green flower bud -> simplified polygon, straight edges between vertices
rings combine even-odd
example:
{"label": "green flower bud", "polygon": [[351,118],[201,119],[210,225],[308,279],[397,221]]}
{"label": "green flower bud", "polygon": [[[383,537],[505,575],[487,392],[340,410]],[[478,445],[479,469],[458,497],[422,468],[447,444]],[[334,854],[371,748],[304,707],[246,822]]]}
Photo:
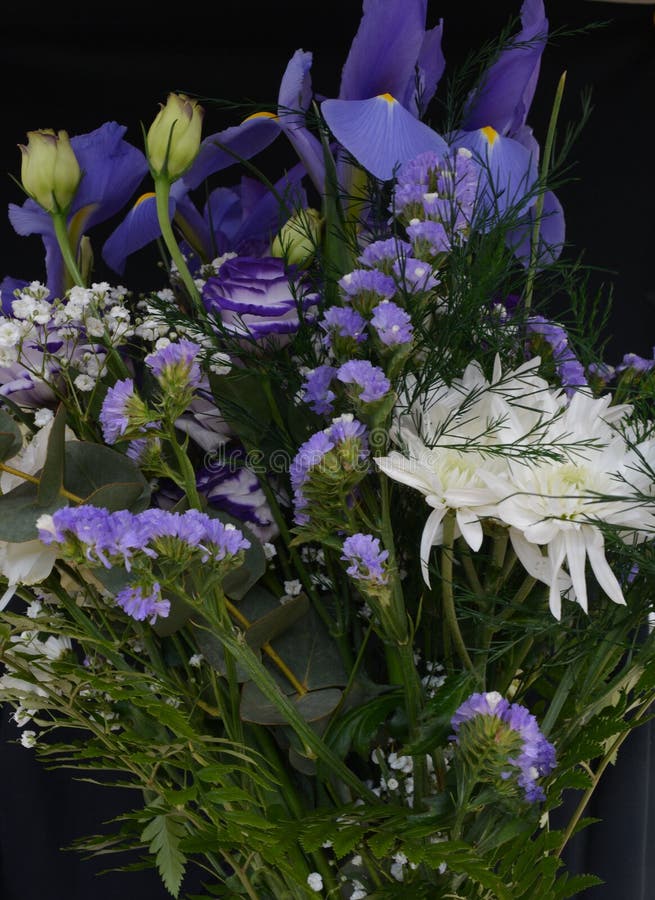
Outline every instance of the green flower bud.
{"label": "green flower bud", "polygon": [[27,193],[48,212],[64,211],[68,209],[76,193],[81,177],[81,171],[66,131],[55,132],[49,128],[44,130],[28,132],[28,145],[19,145],[22,155],[21,179],[23,186]]}
{"label": "green flower bud", "polygon": [[193,162],[199,151],[204,110],[197,102],[182,94],[170,93],[166,105],[161,107],[147,134],[146,147],[149,164],[154,175],[165,175],[172,182],[181,176]]}
{"label": "green flower bud", "polygon": [[271,256],[285,259],[288,264],[301,266],[305,265],[312,259],[320,240],[322,221],[319,212],[311,207],[302,210],[291,217],[284,225],[274,239],[271,246]]}

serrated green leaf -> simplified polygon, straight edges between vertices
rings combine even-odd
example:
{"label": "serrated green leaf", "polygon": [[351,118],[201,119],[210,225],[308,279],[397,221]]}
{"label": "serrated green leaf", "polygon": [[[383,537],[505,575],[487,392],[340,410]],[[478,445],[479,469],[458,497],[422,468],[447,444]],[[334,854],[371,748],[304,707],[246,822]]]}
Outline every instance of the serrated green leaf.
{"label": "serrated green leaf", "polygon": [[186,858],[180,849],[180,842],[185,832],[184,826],[180,818],[172,814],[160,814],[155,816],[143,830],[141,836],[141,840],[149,844],[149,849],[156,857],[157,868],[166,888],[173,897],[178,898],[186,863]]}

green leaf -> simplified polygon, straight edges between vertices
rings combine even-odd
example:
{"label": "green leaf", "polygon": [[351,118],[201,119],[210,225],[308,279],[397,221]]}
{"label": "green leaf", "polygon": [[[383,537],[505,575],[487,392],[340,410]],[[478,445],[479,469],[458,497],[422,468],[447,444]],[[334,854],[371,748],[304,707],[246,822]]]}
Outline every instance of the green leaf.
{"label": "green leaf", "polygon": [[[284,725],[289,724],[284,716],[272,702],[268,700],[254,683],[250,681],[245,683],[242,689],[240,712],[241,720],[264,725]],[[343,692],[337,688],[327,688],[321,690],[311,691],[301,696],[297,694],[290,698],[300,716],[307,722],[315,722],[325,718],[331,714],[340,702]]]}
{"label": "green leaf", "polygon": [[38,499],[40,505],[46,507],[51,505],[59,496],[64,482],[65,452],[66,406],[62,403],[58,408],[49,433],[48,438],[45,462],[40,475],[40,482],[38,488]]}
{"label": "green leaf", "polygon": [[0,460],[5,461],[12,458],[22,449],[23,443],[23,438],[20,430],[14,418],[2,409],[0,409]]}
{"label": "green leaf", "polygon": [[[316,612],[311,608],[271,644],[275,650],[301,683],[310,691],[347,684],[348,679],[337,644]],[[287,690],[288,683],[275,667],[271,667],[271,672]]]}
{"label": "green leaf", "polygon": [[45,506],[40,504],[38,494],[38,486],[30,482],[24,482],[4,495],[0,495],[0,541],[17,542],[36,540],[38,536],[36,521],[41,515],[54,513],[56,509],[66,505],[66,501],[59,496],[52,504]]}
{"label": "green leaf", "polygon": [[385,693],[376,697],[367,696],[362,704],[344,713],[343,712],[331,722],[324,736],[324,740],[343,758],[353,749],[366,759],[370,752],[372,738],[380,727],[402,702],[403,691],[399,689],[386,689]]}
{"label": "green leaf", "polygon": [[136,464],[123,454],[103,445],[82,441],[68,441],[65,446],[65,465],[64,488],[89,503],[94,502],[112,510],[124,508],[123,499],[127,496],[134,497],[129,508],[135,513],[148,507],[151,487]]}
{"label": "green leaf", "polygon": [[186,859],[180,848],[180,842],[186,832],[180,817],[173,814],[159,814],[154,817],[144,829],[141,835],[141,840],[149,843],[149,851],[156,855],[156,862],[158,870],[166,888],[173,897],[178,897],[185,869]]}
{"label": "green leaf", "polygon": [[283,604],[279,603],[269,612],[251,624],[245,634],[245,640],[253,650],[261,649],[262,645],[275,639],[309,611],[309,601],[306,594],[302,593]]}
{"label": "green leaf", "polygon": [[224,418],[247,445],[259,446],[262,436],[268,429],[271,419],[271,413],[267,397],[261,387],[261,377],[258,373],[245,370],[234,369],[223,375],[209,375],[209,381],[213,396]]}

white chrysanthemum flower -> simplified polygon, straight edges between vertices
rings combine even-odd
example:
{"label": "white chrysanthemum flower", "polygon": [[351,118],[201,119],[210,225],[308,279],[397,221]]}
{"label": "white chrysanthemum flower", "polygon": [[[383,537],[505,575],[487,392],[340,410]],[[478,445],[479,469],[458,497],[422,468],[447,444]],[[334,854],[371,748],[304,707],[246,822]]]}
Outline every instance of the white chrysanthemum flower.
{"label": "white chrysanthemum flower", "polygon": [[423,579],[430,585],[428,567],[431,548],[443,541],[443,521],[450,510],[456,514],[456,536],[462,536],[472,550],[479,551],[483,539],[482,518],[488,514],[495,495],[482,475],[486,472],[503,472],[507,455],[517,454],[521,448],[537,443],[548,422],[558,417],[565,400],[563,392],[550,390],[547,381],[534,374],[540,360],[534,359],[504,376],[497,358],[491,382],[486,379],[478,363],[472,362],[461,377],[450,385],[440,383],[413,398],[414,385],[409,384],[406,393],[411,400],[399,411],[398,422],[391,435],[401,449],[392,451],[385,457],[376,457],[375,462],[389,477],[421,491],[432,510],[423,529],[420,548]]}
{"label": "white chrysanthemum flower", "polygon": [[576,393],[564,413],[552,427],[553,441],[564,436],[579,440],[578,447],[563,460],[536,459],[526,463],[509,461],[504,474],[484,472],[482,478],[497,493],[496,508],[498,518],[510,526],[510,536],[514,550],[527,571],[550,586],[549,604],[554,617],[561,618],[562,567],[566,565],[572,588],[570,596],[587,611],[586,566],[588,562],[600,587],[616,603],[625,604],[621,586],[605,557],[602,524],[616,526],[625,541],[643,541],[655,527],[654,506],[648,508],[638,494],[655,496],[648,470],[655,464],[655,441],[631,446],[618,427],[629,411],[629,407],[610,407],[610,397],[595,399],[584,393]]}

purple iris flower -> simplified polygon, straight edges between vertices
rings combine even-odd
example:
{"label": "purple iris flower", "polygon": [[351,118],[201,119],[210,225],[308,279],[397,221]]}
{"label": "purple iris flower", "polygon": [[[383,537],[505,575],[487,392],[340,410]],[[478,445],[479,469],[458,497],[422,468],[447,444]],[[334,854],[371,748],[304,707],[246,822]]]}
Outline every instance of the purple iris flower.
{"label": "purple iris flower", "polygon": [[[104,124],[94,131],[71,138],[71,144],[83,174],[68,216],[68,230],[74,250],[78,249],[82,238],[90,229],[114,216],[128,202],[149,169],[144,154],[122,139],[127,128],[112,121]],[[30,198],[21,206],[9,204],[9,218],[16,232],[21,235],[40,234],[46,251],[47,286],[53,298],[62,296],[67,286],[65,268],[57,242],[51,216]]]}

